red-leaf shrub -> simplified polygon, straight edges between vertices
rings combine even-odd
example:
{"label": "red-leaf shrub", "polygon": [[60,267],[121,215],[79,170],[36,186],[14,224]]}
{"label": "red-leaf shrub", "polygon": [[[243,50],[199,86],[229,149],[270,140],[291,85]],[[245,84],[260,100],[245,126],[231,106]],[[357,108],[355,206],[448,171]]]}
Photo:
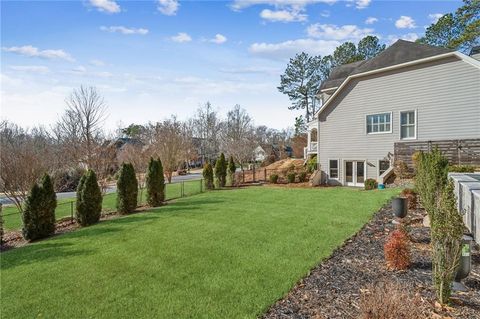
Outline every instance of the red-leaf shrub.
{"label": "red-leaf shrub", "polygon": [[394,270],[403,270],[407,269],[411,265],[410,246],[409,240],[407,235],[404,230],[399,228],[391,233],[387,239],[387,241],[384,246],[384,252],[386,263],[388,268]]}

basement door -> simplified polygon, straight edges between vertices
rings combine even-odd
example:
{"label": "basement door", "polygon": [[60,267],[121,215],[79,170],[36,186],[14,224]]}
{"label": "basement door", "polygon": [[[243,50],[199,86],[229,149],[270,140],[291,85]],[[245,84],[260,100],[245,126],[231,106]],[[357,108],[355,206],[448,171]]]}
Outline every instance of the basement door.
{"label": "basement door", "polygon": [[348,186],[364,187],[365,175],[365,161],[348,160],[346,161],[345,162],[345,184]]}

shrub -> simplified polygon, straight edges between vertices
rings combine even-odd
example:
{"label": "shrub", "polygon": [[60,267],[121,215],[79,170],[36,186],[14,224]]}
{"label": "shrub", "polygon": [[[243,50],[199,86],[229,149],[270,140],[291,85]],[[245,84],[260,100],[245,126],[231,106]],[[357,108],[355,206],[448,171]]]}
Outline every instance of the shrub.
{"label": "shrub", "polygon": [[54,186],[55,191],[60,192],[66,192],[75,191],[78,187],[81,177],[85,174],[85,170],[81,168],[75,168],[77,169],[57,170],[52,174],[52,178]]}
{"label": "shrub", "polygon": [[462,218],[457,209],[456,198],[454,192],[454,185],[451,179],[442,191],[439,198],[434,215],[435,219],[431,221],[432,251],[434,282],[438,299],[441,304],[448,303],[451,292],[451,286],[460,260],[462,236],[464,227]]}
{"label": "shrub", "polygon": [[466,173],[474,173],[475,171],[475,167],[471,165],[453,165],[449,166],[449,172]]}
{"label": "shrub", "polygon": [[296,175],[294,172],[291,172],[287,174],[287,182],[290,183],[295,183],[295,179]]}
{"label": "shrub", "polygon": [[234,161],[233,156],[230,156],[228,166],[228,173],[230,181],[230,185],[233,186],[235,185],[235,178],[236,166]]}
{"label": "shrub", "polygon": [[315,155],[307,161],[307,170],[309,173],[313,173],[316,168],[317,170],[317,156]]}
{"label": "shrub", "polygon": [[45,174],[41,181],[41,185],[34,184],[25,202],[24,212],[22,216],[23,222],[22,234],[25,239],[30,241],[47,237],[51,235],[55,232],[55,219],[56,197],[53,187],[53,184],[49,175]]}
{"label": "shrub", "polygon": [[39,228],[39,232],[48,236],[54,234],[55,230],[55,224],[56,220],[55,215],[55,211],[57,204],[56,195],[53,184],[52,180],[48,174],[45,174],[41,181],[42,198],[43,206],[42,213],[40,222],[38,226]]}
{"label": "shrub", "polygon": [[215,164],[215,177],[217,178],[218,186],[221,187],[225,187],[226,183],[227,168],[227,164],[223,153],[222,152],[220,156],[217,160]]}
{"label": "shrub", "polygon": [[378,186],[378,184],[376,180],[374,179],[368,178],[370,179],[366,179],[364,185],[365,190],[373,190],[377,188]]}
{"label": "shrub", "polygon": [[414,190],[409,188],[405,188],[404,190],[403,188],[401,195],[408,199],[408,208],[411,209],[416,209],[417,207],[417,194]]}
{"label": "shrub", "polygon": [[414,288],[407,285],[389,281],[387,282],[378,282],[365,287],[360,297],[360,319],[411,319],[426,318],[430,317],[430,312],[427,306],[423,306],[421,296],[414,294]]}
{"label": "shrub", "polygon": [[307,181],[307,173],[304,171],[303,171],[299,173],[298,178],[300,183],[302,183]]}
{"label": "shrub", "polygon": [[100,187],[99,187],[95,172],[92,170],[88,170],[81,179],[79,185],[77,189],[77,194],[76,219],[78,223],[82,226],[86,226],[91,225],[98,222],[100,218],[102,207],[102,197]]}
{"label": "shrub", "polygon": [[384,251],[386,262],[388,268],[394,270],[404,270],[408,268],[411,264],[410,245],[408,237],[404,230],[398,228],[391,233],[388,237],[386,242],[384,246]]}
{"label": "shrub", "polygon": [[163,204],[165,196],[164,192],[165,184],[163,173],[162,165],[160,159],[156,160],[151,158],[147,169],[146,178],[146,189],[147,203],[152,207],[157,207]]}
{"label": "shrub", "polygon": [[117,212],[121,214],[127,214],[134,211],[137,207],[138,191],[138,184],[135,173],[133,165],[130,163],[123,163],[119,173],[119,177],[117,183]]}
{"label": "shrub", "polygon": [[394,164],[394,171],[395,175],[401,179],[411,178],[410,177],[412,176],[409,174],[409,170],[407,165],[404,161],[400,160],[396,160]]}
{"label": "shrub", "polygon": [[210,190],[214,189],[214,184],[213,169],[211,164],[210,163],[206,163],[203,170],[203,174],[205,186],[206,189]]}
{"label": "shrub", "polygon": [[269,179],[270,183],[277,184],[278,182],[278,178],[280,177],[276,174],[271,174],[273,175],[270,175]]}

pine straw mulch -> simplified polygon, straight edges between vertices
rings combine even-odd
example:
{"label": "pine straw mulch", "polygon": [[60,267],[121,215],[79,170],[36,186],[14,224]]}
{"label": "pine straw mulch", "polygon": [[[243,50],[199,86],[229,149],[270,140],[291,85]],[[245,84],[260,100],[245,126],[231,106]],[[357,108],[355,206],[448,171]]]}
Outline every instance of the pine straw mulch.
{"label": "pine straw mulch", "polygon": [[[9,231],[7,230],[3,237],[3,242],[0,247],[0,252],[6,251],[12,249],[22,247],[31,243],[23,238],[21,230],[13,230]],[[69,217],[65,217],[56,221],[55,229],[55,233],[51,236],[46,238],[34,241],[35,242],[44,240],[66,233],[71,232],[81,227],[75,220]],[[103,212],[100,218],[100,222],[121,217],[122,217],[141,212],[143,212],[150,207],[144,206],[140,206],[133,212],[127,215],[118,214],[117,211]]]}
{"label": "pine straw mulch", "polygon": [[392,210],[390,205],[384,207],[354,236],[348,240],[329,257],[311,271],[309,275],[298,283],[285,297],[274,304],[263,317],[265,319],[278,318],[293,318],[297,319],[314,318],[318,319],[323,318],[358,318],[360,313],[360,296],[370,284],[377,284],[381,282],[398,282],[412,287],[412,293],[419,297],[426,318],[456,318],[465,319],[480,318],[480,252],[474,249],[472,257],[472,271],[464,283],[470,291],[466,293],[454,293],[451,307],[442,307],[436,302],[432,282],[429,229],[422,225],[424,211],[409,212],[409,216],[405,222],[412,241],[412,265],[409,270],[401,272],[390,271],[386,269],[384,260],[383,247],[386,237],[396,227],[392,222]]}

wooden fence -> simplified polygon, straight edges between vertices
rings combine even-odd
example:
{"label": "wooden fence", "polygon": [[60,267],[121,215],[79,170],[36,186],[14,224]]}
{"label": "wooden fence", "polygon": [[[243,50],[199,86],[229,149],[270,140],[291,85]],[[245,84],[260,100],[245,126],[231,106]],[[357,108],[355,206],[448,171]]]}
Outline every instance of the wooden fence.
{"label": "wooden fence", "polygon": [[471,165],[480,166],[480,138],[478,139],[446,140],[428,141],[407,141],[394,143],[394,156],[395,160],[401,160],[405,162],[409,168],[413,168],[413,164],[412,155],[417,151],[422,151],[427,152],[434,149],[436,147],[447,157],[451,165]]}

